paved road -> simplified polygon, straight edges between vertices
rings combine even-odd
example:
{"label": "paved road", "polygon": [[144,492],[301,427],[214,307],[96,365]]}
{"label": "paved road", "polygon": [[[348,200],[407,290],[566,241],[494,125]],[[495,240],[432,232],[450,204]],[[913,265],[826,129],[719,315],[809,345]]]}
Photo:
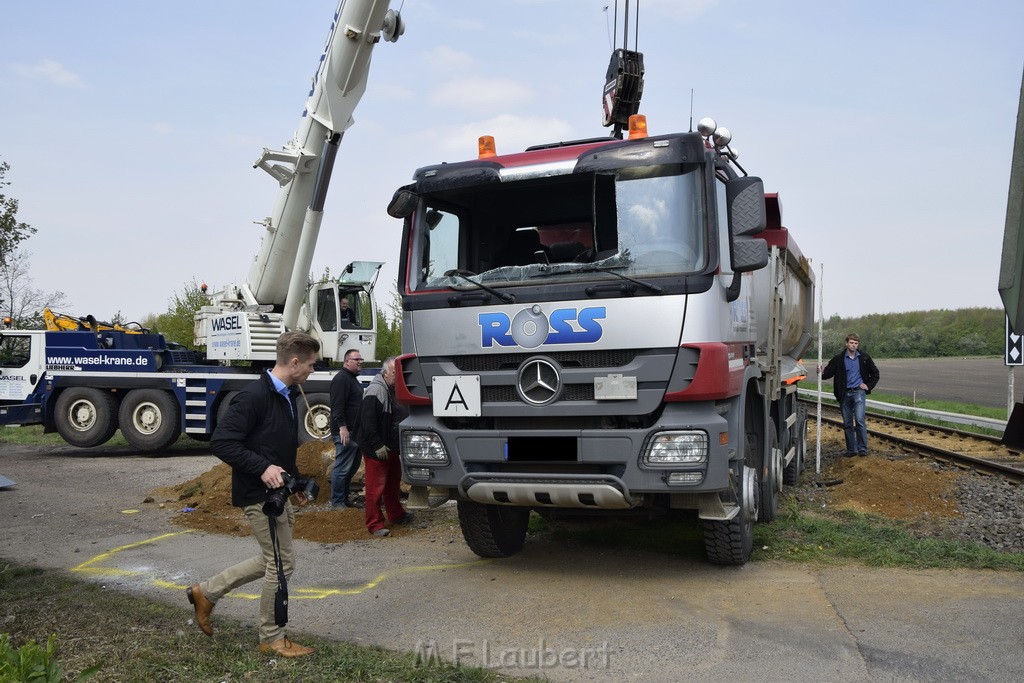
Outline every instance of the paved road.
{"label": "paved road", "polygon": [[[946,400],[1000,408],[1006,408],[1008,400],[1009,372],[1001,357],[997,358],[875,359],[882,379],[876,389],[880,392],[921,399]],[[1024,370],[1016,369],[1014,387],[1015,401],[1024,401]],[[813,388],[813,381],[806,384],[808,388]]]}
{"label": "paved road", "polygon": [[[714,567],[699,557],[681,557],[649,549],[586,546],[548,541],[530,541],[522,554],[502,561],[480,561],[465,547],[455,525],[446,521],[417,536],[336,544],[299,543],[291,613],[293,628],[341,640],[427,654],[431,646],[442,659],[493,666],[511,674],[542,674],[555,681],[964,681],[1023,681],[1024,583],[1021,574],[977,571],[910,571],[853,567],[821,568],[781,563],[754,563],[741,568]],[[185,636],[202,640],[183,595],[183,588],[254,552],[252,540],[185,532],[167,522],[171,512],[142,500],[153,488],[178,483],[209,469],[217,461],[204,453],[149,458],[121,450],[40,449],[2,445],[0,468],[18,487],[0,490],[0,515],[4,520],[0,556],[46,567],[72,570],[83,578],[180,606]],[[257,611],[251,592],[225,597],[214,614],[251,621]]]}

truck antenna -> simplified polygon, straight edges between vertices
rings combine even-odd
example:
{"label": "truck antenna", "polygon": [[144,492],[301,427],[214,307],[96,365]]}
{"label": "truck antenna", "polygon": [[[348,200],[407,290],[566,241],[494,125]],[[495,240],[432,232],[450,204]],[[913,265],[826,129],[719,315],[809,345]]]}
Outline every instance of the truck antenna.
{"label": "truck antenna", "polygon": [[695,89],[691,88],[690,107],[689,130],[689,132],[693,133],[693,108],[694,90]]}

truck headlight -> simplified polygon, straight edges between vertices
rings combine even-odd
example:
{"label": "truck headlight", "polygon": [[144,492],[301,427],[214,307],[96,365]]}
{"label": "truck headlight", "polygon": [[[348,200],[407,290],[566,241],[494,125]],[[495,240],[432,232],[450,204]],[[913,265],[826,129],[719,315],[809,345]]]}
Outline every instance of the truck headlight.
{"label": "truck headlight", "polygon": [[648,466],[674,466],[682,464],[693,465],[702,464],[707,461],[708,453],[708,438],[706,432],[700,431],[674,431],[660,433],[651,440],[643,457],[643,463]]}
{"label": "truck headlight", "polygon": [[450,460],[440,436],[433,432],[405,431],[402,436],[402,455],[407,461],[436,464],[446,464]]}

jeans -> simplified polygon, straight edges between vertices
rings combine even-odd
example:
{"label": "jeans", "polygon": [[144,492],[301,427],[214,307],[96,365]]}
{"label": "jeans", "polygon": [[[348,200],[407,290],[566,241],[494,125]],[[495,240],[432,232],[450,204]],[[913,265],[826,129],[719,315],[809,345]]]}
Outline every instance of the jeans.
{"label": "jeans", "polygon": [[331,505],[346,505],[352,479],[361,464],[361,455],[355,440],[350,438],[347,446],[336,440],[335,445],[336,456],[331,481]]}
{"label": "jeans", "polygon": [[867,453],[866,403],[866,392],[861,389],[848,389],[844,395],[841,405],[847,453]]}

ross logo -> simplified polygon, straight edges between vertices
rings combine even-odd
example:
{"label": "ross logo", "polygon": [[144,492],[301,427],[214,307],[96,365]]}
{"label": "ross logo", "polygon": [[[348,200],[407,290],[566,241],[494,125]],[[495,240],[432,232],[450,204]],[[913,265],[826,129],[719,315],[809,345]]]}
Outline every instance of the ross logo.
{"label": "ross logo", "polygon": [[489,348],[496,344],[500,346],[518,346],[529,350],[545,344],[595,343],[603,336],[603,329],[599,321],[606,317],[606,307],[568,308],[556,309],[546,316],[540,306],[536,305],[520,310],[512,319],[504,312],[480,313],[478,319],[481,329],[481,343],[483,348]]}
{"label": "ross logo", "polygon": [[533,405],[545,405],[555,400],[561,387],[561,379],[557,367],[549,360],[537,357],[529,359],[521,365],[517,374],[516,388],[520,396],[524,401]]}

